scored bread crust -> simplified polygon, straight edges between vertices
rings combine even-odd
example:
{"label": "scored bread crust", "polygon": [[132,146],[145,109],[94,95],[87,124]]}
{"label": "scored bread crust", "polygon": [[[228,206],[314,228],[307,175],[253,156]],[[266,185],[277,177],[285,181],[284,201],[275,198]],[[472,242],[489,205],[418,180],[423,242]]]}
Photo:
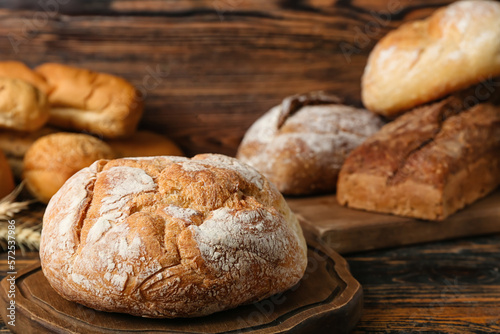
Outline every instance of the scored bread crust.
{"label": "scored bread crust", "polygon": [[463,107],[463,99],[452,96],[442,101],[413,110],[384,126],[381,130],[352,152],[346,161],[339,175],[337,198],[340,204],[355,208],[431,220],[442,220],[460,209],[493,191],[500,183],[500,107],[489,103],[481,103],[469,109]]}
{"label": "scored bread crust", "polygon": [[49,123],[62,128],[81,131],[86,131],[109,138],[125,137],[134,133],[143,112],[143,104],[135,88],[127,81],[119,77],[107,74],[55,63],[45,63],[34,69],[45,78],[50,88],[48,97],[51,106]]}
{"label": "scored bread crust", "polygon": [[238,149],[237,157],[244,162],[249,164],[265,175],[271,182],[275,184],[280,192],[287,195],[302,195],[335,191],[339,171],[347,155],[367,138],[379,130],[383,124],[382,120],[376,115],[366,110],[340,104],[304,106],[283,121],[281,117],[283,104],[273,108],[256,121],[248,130]]}
{"label": "scored bread crust", "polygon": [[47,121],[49,117],[49,106],[46,95],[36,87],[29,83],[22,80],[4,77],[0,77],[0,128],[9,129],[19,131],[34,131],[42,127]]}
{"label": "scored bread crust", "polygon": [[65,298],[99,310],[151,317],[189,317],[205,315],[262,299],[291,287],[298,282],[304,273],[307,262],[305,241],[298,221],[277,189],[252,168],[235,159],[220,155],[204,154],[191,158],[169,157],[130,158],[98,161],[74,175],[51,200],[44,215],[40,254],[43,272],[54,289]]}
{"label": "scored bread crust", "polygon": [[362,99],[366,108],[386,116],[395,116],[416,106],[438,99],[456,91],[493,77],[500,74],[500,3],[495,1],[458,1],[437,11],[427,19],[404,24],[381,39],[370,54],[362,79]]}

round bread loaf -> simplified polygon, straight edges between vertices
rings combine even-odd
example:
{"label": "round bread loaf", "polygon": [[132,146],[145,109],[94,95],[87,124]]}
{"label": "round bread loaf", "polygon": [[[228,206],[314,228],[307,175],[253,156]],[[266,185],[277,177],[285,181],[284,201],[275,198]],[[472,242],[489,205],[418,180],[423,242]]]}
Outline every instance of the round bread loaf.
{"label": "round bread loaf", "polygon": [[43,127],[35,131],[29,132],[12,131],[6,130],[0,132],[0,148],[4,153],[12,169],[15,178],[20,179],[22,178],[22,172],[24,168],[23,160],[26,153],[31,145],[38,139],[52,133],[59,132],[55,128]]}
{"label": "round bread loaf", "polygon": [[115,151],[117,157],[133,157],[156,156],[161,156],[165,155],[172,156],[181,156],[184,154],[181,150],[173,141],[166,137],[156,133],[148,131],[138,131],[128,138],[109,140],[104,141]]}
{"label": "round bread loaf", "polygon": [[47,203],[51,198],[65,182],[65,181],[82,168],[90,166],[95,161],[101,159],[110,159],[115,157],[115,154],[107,144],[100,140],[92,136],[84,134],[70,133],[60,132],[41,137],[32,144],[26,153],[24,159],[24,165],[23,178],[29,191],[42,202]]}
{"label": "round bread loaf", "polygon": [[[362,97],[364,105],[370,110],[388,116],[395,116],[414,107],[434,100],[500,74],[500,3],[496,1],[458,1],[448,6],[438,10],[427,19],[404,24],[381,39],[370,54],[362,79]],[[492,87],[485,87],[485,91]]]}
{"label": "round bread loaf", "polygon": [[305,241],[298,221],[279,192],[255,170],[233,158],[206,154],[189,158],[173,157],[127,158],[108,161],[102,159],[72,176],[51,200],[44,215],[40,254],[43,272],[53,288],[65,298],[99,310],[151,317],[186,317],[201,316],[259,300],[290,288],[299,281],[305,270],[307,262]]}
{"label": "round bread loaf", "polygon": [[247,132],[238,150],[237,157],[242,161],[254,167],[266,176],[271,182],[275,184],[280,192],[289,195],[303,195],[335,191],[339,171],[347,155],[368,137],[376,132],[382,127],[383,123],[378,116],[366,110],[340,104],[338,99],[320,92],[312,92],[308,94],[293,96],[285,99],[282,104],[273,108],[254,123]]}
{"label": "round bread loaf", "polygon": [[0,77],[0,128],[11,129],[21,131],[33,131],[38,129],[46,123],[49,117],[49,106],[46,95],[33,85],[19,79]]}
{"label": "round bread loaf", "polygon": [[3,152],[0,149],[0,199],[4,197],[10,193],[15,187],[14,181],[11,169]]}

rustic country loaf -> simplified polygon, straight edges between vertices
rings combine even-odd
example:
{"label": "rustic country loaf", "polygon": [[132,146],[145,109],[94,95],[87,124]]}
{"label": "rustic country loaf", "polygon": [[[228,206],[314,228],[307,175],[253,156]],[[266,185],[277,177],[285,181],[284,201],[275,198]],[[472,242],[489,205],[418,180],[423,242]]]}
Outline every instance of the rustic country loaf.
{"label": "rustic country loaf", "polygon": [[94,134],[109,138],[126,137],[134,133],[143,111],[143,105],[136,90],[130,83],[123,79],[115,76],[55,63],[46,63],[34,69],[45,78],[50,88],[48,97],[51,106],[49,123],[65,129],[90,132]]}
{"label": "rustic country loaf", "polygon": [[363,142],[368,137],[380,129],[383,124],[379,117],[366,110],[340,104],[340,99],[321,92],[313,92],[308,94],[291,96],[283,100],[282,104],[273,108],[254,123],[247,132],[238,150],[237,157],[244,162],[249,164],[257,169],[273,182],[282,193],[292,195],[311,194],[331,191],[335,191],[338,173],[348,153]]}
{"label": "rustic country loaf", "polygon": [[375,112],[388,116],[394,116],[414,107],[432,101],[469,86],[496,76],[500,75],[500,3],[495,1],[459,1],[438,10],[428,19],[406,23],[380,40],[370,55],[362,79],[362,97],[365,107]]}
{"label": "rustic country loaf", "polygon": [[0,128],[22,131],[34,131],[42,127],[47,121],[49,117],[49,107],[46,95],[34,86],[22,80],[3,77],[0,77]]}
{"label": "rustic country loaf", "polygon": [[24,159],[24,165],[23,178],[29,191],[42,202],[47,203],[51,198],[65,182],[65,181],[82,168],[90,166],[95,161],[101,159],[110,159],[115,157],[115,154],[107,144],[97,138],[84,134],[58,132],[44,136],[36,140],[30,147],[26,153]]}
{"label": "rustic country loaf", "polygon": [[205,315],[262,299],[291,287],[301,279],[306,267],[306,245],[297,219],[275,187],[255,170],[233,158],[220,155],[204,154],[189,159],[181,157],[159,157],[101,160],[75,174],[50,201],[44,216],[40,255],[43,272],[54,289],[65,298],[99,310],[114,312],[123,312],[145,317],[189,317]]}
{"label": "rustic country loaf", "polygon": [[437,103],[415,109],[383,127],[380,132],[371,137],[348,156],[339,176],[337,197],[340,204],[354,208],[432,220],[442,220],[458,210],[493,191],[500,183],[500,106],[492,103],[482,103],[472,106],[468,105],[463,95],[450,97]]}

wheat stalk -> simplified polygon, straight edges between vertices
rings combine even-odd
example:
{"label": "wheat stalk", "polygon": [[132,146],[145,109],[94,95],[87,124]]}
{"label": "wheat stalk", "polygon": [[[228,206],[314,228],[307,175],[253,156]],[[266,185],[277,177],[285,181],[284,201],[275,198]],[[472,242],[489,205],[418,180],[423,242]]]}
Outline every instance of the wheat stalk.
{"label": "wheat stalk", "polygon": [[[24,185],[22,182],[16,189],[2,199],[0,201],[0,247],[5,251],[8,245],[8,234],[9,230],[8,228],[9,224],[8,220],[12,219],[14,215],[28,208],[29,204],[33,203],[34,200],[19,202],[15,202],[15,200],[21,191]],[[32,223],[26,223],[15,227],[15,232],[16,246],[21,249],[22,254],[27,250],[38,250],[40,242],[40,235],[42,224],[40,223],[33,226],[26,226]]]}
{"label": "wheat stalk", "polygon": [[19,202],[15,202],[16,198],[21,191],[25,183],[21,183],[20,185],[15,188],[12,192],[0,200],[0,220],[7,220],[13,218],[14,214],[18,213],[23,210],[27,208],[30,204],[34,202],[34,200],[28,201]]}

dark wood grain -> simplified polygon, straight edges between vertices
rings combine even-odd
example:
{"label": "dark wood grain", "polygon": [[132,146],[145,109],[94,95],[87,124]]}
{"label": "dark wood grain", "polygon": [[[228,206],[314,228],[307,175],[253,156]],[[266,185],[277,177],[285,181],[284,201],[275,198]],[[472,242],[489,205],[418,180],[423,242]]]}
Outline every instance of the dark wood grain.
{"label": "dark wood grain", "polygon": [[150,319],[96,311],[66,300],[61,297],[52,289],[42,273],[39,263],[18,272],[15,276],[15,297],[8,297],[12,284],[5,278],[0,284],[0,313],[6,322],[7,308],[11,300],[15,300],[15,326],[7,326],[16,333],[50,333],[63,331],[70,333],[128,333],[132,332],[149,333],[239,333],[243,332],[256,333],[349,333],[361,316],[362,302],[362,291],[360,285],[349,273],[346,261],[336,253],[317,245],[308,249],[308,267],[302,280],[292,289],[257,303],[218,313],[205,317],[186,319]]}
{"label": "dark wood grain", "polygon": [[365,307],[362,319],[354,333],[500,333],[500,235],[487,237],[480,237],[455,241],[444,242],[359,254],[348,257],[352,273],[364,287],[365,295]]}
{"label": "dark wood grain", "polygon": [[60,62],[121,75],[130,80],[142,92],[146,105],[146,112],[141,126],[169,135],[178,142],[187,153],[216,152],[233,155],[245,131],[257,118],[287,95],[321,89],[332,91],[359,105],[360,79],[369,51],[381,36],[404,21],[427,16],[436,8],[451,1],[411,0],[369,1],[365,0],[271,1],[226,0],[140,1],[134,0],[96,1],[69,1],[67,5],[40,5],[46,3],[58,4],[58,0],[36,2],[23,0],[0,10],[0,60],[15,59],[24,61],[32,66],[49,61]]}
{"label": "dark wood grain", "polygon": [[[357,334],[368,333],[498,333],[500,324],[500,235],[488,236],[441,242],[354,254],[347,257],[353,276],[362,284],[364,292],[364,305],[363,314],[353,333]],[[38,261],[38,253],[26,253],[18,264],[18,269]],[[0,257],[0,276],[6,276],[6,256],[4,252]],[[0,333],[10,333],[2,324]]]}

